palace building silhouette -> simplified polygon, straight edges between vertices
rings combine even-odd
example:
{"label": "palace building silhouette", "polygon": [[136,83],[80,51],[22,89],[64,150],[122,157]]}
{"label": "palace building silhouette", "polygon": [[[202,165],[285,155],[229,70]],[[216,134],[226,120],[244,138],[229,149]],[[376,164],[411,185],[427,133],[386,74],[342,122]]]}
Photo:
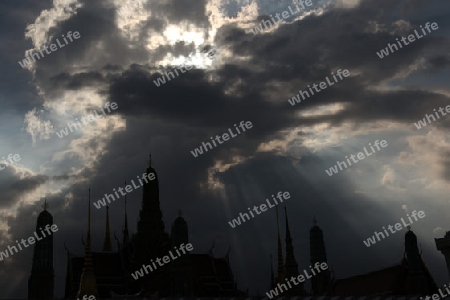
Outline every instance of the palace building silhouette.
{"label": "palace building silhouette", "polygon": [[[144,184],[142,200],[136,234],[130,235],[127,216],[126,196],[124,200],[124,220],[120,240],[114,233],[114,239],[118,249],[114,251],[109,221],[109,208],[106,206],[105,229],[103,247],[101,251],[92,251],[91,244],[90,212],[92,204],[90,200],[90,189],[88,198],[87,235],[84,256],[77,256],[66,247],[67,258],[64,299],[76,299],[92,295],[99,299],[123,298],[132,299],[143,299],[147,297],[217,297],[228,298],[247,297],[247,293],[239,290],[230,264],[229,249],[224,257],[214,257],[212,249],[205,254],[187,253],[136,280],[130,275],[153,259],[167,255],[168,251],[181,244],[189,243],[188,225],[180,213],[174,221],[169,235],[165,230],[160,207],[158,177],[156,171],[151,165],[151,155],[146,174],[154,173],[156,178]],[[281,296],[319,297],[323,300],[351,296],[355,299],[364,296],[376,297],[383,296],[422,296],[436,293],[438,288],[422,259],[417,244],[417,236],[409,229],[405,235],[405,247],[404,256],[399,259],[399,263],[393,266],[364,274],[342,279],[335,278],[330,268],[311,277],[311,289],[308,293],[301,283],[279,295]],[[53,258],[53,234],[35,243],[31,274],[28,284],[28,299],[44,300],[53,299],[54,281]],[[286,208],[285,209],[285,260],[283,256],[283,249],[277,209],[276,208],[277,244],[277,269],[275,275],[271,264],[271,272],[267,291],[284,284],[286,279],[299,275],[299,268],[296,258]],[[318,227],[315,217],[310,232],[310,263],[328,263],[323,231]],[[38,215],[36,228],[53,224],[53,219],[45,203],[44,210]],[[436,240],[437,247],[450,262],[450,232],[445,239]]]}
{"label": "palace building silhouette", "polygon": [[[45,237],[46,238],[37,239],[34,248],[31,274],[28,283],[28,299],[53,299],[54,285],[53,253],[53,234],[52,234]],[[39,228],[43,228],[47,225],[53,225],[53,218],[47,210],[47,203],[45,200],[44,209],[39,215],[37,219],[36,229],[35,232],[39,232]]]}
{"label": "palace building silhouette", "polygon": [[[72,299],[86,295],[95,295],[97,299],[109,298],[130,295],[143,297],[157,294],[161,297],[174,296],[196,296],[200,297],[219,296],[241,296],[246,295],[237,289],[229,259],[229,252],[223,257],[219,258],[213,257],[212,253],[202,254],[188,253],[183,255],[170,263],[156,269],[138,280],[132,278],[130,274],[141,268],[143,264],[150,264],[150,260],[167,255],[168,251],[183,243],[188,244],[188,226],[181,214],[173,223],[170,236],[165,230],[160,207],[158,176],[156,170],[151,166],[151,156],[146,174],[154,173],[156,178],[144,184],[142,204],[137,225],[137,232],[130,237],[128,226],[126,203],[125,199],[124,221],[121,241],[115,236],[118,251],[113,250],[110,231],[108,206],[106,210],[105,237],[102,251],[90,253],[90,230],[88,224],[88,234],[85,257],[77,257],[67,250],[67,267],[65,293],[65,299]],[[92,204],[89,200],[89,211]]]}

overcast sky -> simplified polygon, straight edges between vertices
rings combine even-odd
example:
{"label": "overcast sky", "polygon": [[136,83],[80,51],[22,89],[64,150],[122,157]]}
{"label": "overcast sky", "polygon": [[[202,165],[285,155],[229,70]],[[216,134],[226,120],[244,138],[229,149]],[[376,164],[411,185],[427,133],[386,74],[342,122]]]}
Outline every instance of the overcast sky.
{"label": "overcast sky", "polygon": [[[418,130],[414,123],[449,103],[450,58],[449,54],[450,2],[441,0],[312,0],[312,6],[256,35],[248,31],[270,16],[287,10],[292,0],[152,0],[119,16],[116,11],[128,2],[120,0],[1,0],[0,5],[0,104],[0,158],[19,153],[21,161],[0,171],[0,187],[3,193],[0,203],[0,252],[16,240],[32,236],[44,197],[48,199],[51,213],[59,229],[54,238],[56,296],[63,297],[66,268],[65,242],[71,252],[83,255],[82,237],[85,233],[88,186],[92,188],[92,199],[96,200],[145,172],[150,150],[153,165],[158,172],[163,219],[168,233],[180,209],[189,226],[189,237],[196,253],[206,253],[215,240],[214,255],[223,257],[231,244],[231,263],[239,288],[253,295],[268,292],[270,276],[270,253],[277,255],[275,210],[271,209],[233,229],[227,222],[279,191],[288,191],[293,196],[286,202],[299,272],[309,266],[309,230],[315,215],[324,233],[329,263],[338,279],[377,270],[398,263],[403,258],[405,229],[368,248],[362,242],[384,226],[393,225],[414,210],[423,210],[426,216],[411,225],[423,250],[422,256],[438,285],[449,282],[444,258],[434,244],[434,238],[443,236],[449,229],[450,141],[447,134],[450,117],[444,117]],[[1,298],[26,298],[33,248],[29,247],[0,263]],[[292,107],[287,100],[314,83],[319,83],[339,69],[348,69],[352,75]],[[376,140],[387,140],[388,146],[339,173],[329,176],[324,172],[346,156],[360,152]],[[251,121],[254,127],[195,158],[190,151],[242,121]],[[375,54],[397,38],[412,34],[427,22],[438,23],[438,29],[381,59]],[[61,139],[56,134],[70,123],[104,106],[106,102],[117,102],[118,109]],[[80,33],[80,37],[24,68],[17,63],[35,50],[50,45],[70,31]],[[101,250],[106,209],[93,209],[93,250]],[[169,70],[182,64],[192,65],[192,69],[158,87],[152,82],[160,76],[159,67]],[[135,233],[142,194],[141,188],[128,195],[130,228]],[[120,239],[123,222],[123,201],[110,204],[111,226]],[[211,59],[201,52],[204,48],[217,50]],[[281,232],[284,241],[284,209],[280,209]]]}

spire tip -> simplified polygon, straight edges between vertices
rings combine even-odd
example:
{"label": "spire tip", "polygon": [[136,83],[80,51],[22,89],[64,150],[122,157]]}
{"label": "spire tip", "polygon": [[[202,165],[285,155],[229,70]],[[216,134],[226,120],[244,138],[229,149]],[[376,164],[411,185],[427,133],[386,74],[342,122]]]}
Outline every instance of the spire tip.
{"label": "spire tip", "polygon": [[49,208],[46,198],[43,199],[45,199],[44,202],[43,206],[42,207],[46,212],[47,208]]}

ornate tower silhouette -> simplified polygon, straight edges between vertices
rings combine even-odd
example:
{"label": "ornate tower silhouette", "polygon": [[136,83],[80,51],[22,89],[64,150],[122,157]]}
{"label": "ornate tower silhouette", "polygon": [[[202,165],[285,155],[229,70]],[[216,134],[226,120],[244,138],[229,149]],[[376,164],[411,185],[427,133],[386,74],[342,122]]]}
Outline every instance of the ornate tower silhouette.
{"label": "ornate tower silhouette", "polygon": [[[124,209],[125,214],[124,219],[123,235],[123,239],[122,243],[123,245],[127,245],[128,244],[130,240],[128,227],[127,212],[127,199],[125,194]],[[125,187],[127,184],[125,180],[125,182]]]}
{"label": "ornate tower silhouette", "polygon": [[85,247],[85,257],[82,275],[81,274],[80,284],[77,296],[77,298],[81,298],[84,296],[95,296],[96,299],[98,299],[98,294],[96,280],[93,267],[91,247],[91,236],[90,232],[91,210],[90,189],[89,187],[88,214],[88,222],[87,239]]}
{"label": "ornate tower silhouette", "polygon": [[[293,277],[297,278],[299,274],[298,269],[298,265],[296,261],[294,253],[294,249],[289,227],[287,211],[285,206],[286,238],[286,255],[285,272],[285,276],[289,281]],[[285,295],[307,295],[307,294],[303,287],[303,283],[299,283],[299,284],[294,286],[285,293]]]}
{"label": "ornate tower silhouette", "polygon": [[[186,253],[172,262],[173,266],[173,289],[172,296],[193,296],[193,283],[192,278],[193,278],[191,261],[189,253]],[[172,226],[171,234],[172,244],[172,248],[178,247],[182,244],[186,245],[189,241],[188,234],[188,229],[187,224],[182,215],[180,210],[178,218],[174,222]]]}
{"label": "ornate tower silhouette", "polygon": [[284,279],[285,277],[285,270],[283,261],[282,246],[281,237],[280,233],[278,215],[278,210],[276,206],[276,212],[277,228],[278,240],[277,238],[278,246],[278,264],[277,268],[278,268],[276,277],[275,282],[276,284],[280,283],[281,284],[285,283]]}
{"label": "ornate tower silhouette", "polygon": [[[164,230],[164,224],[162,220],[162,213],[160,208],[158,176],[151,163],[151,156],[150,154],[149,165],[146,171],[147,177],[155,178],[153,180],[147,179],[143,186],[143,190],[142,207],[139,214],[139,220],[137,226],[137,232],[133,237],[134,252],[133,261],[133,269],[137,269],[141,268],[143,264],[149,264],[151,259],[155,259],[166,255],[170,248],[170,239],[168,235]],[[168,266],[164,266],[150,273],[140,280],[142,286],[150,293],[158,291],[160,295],[167,294],[169,286],[161,281]]]}
{"label": "ornate tower silhouette", "polygon": [[411,227],[407,226],[408,230],[405,235],[405,252],[406,264],[408,271],[408,278],[407,285],[409,291],[416,295],[425,295],[431,293],[432,291],[427,283],[427,279],[425,273],[424,264],[421,257],[417,243],[417,237],[411,229]]}
{"label": "ornate tower silhouette", "polygon": [[435,242],[437,249],[438,250],[444,255],[448,272],[450,277],[450,231],[447,231],[444,237],[445,238],[440,238],[436,239],[435,237]]}
{"label": "ornate tower silhouette", "polygon": [[269,290],[271,290],[275,288],[274,272],[273,271],[272,254],[270,254],[270,261],[271,271],[270,286]]}
{"label": "ornate tower silhouette", "polygon": [[[134,281],[134,279],[133,278],[132,280],[130,275],[132,270],[131,271],[132,263],[132,258],[134,250],[134,248],[130,238],[128,225],[127,212],[127,198],[125,194],[124,205],[124,221],[122,229],[122,233],[123,235],[121,248],[119,250],[123,258],[123,267],[129,279]],[[125,187],[127,186],[127,182],[125,180]]]}
{"label": "ornate tower silhouette", "polygon": [[103,251],[112,251],[112,247],[110,231],[109,212],[109,206],[106,206],[106,215],[105,236],[103,248],[102,252]]}
{"label": "ornate tower silhouette", "polygon": [[[40,236],[41,239],[36,241],[33,254],[32,268],[28,283],[28,299],[42,300],[47,299],[53,299],[54,285],[53,253],[53,233],[43,238]],[[36,229],[35,233],[40,233],[42,229],[47,225],[53,225],[53,219],[51,214],[47,210],[48,207],[45,199],[44,210],[39,215],[37,219]]]}
{"label": "ornate tower silhouette", "polygon": [[[322,231],[317,225],[317,221],[314,216],[313,222],[313,226],[310,231],[310,262],[312,267],[317,263],[327,263],[327,258],[324,240]],[[312,289],[312,295],[315,296],[324,295],[330,290],[331,280],[331,275],[329,267],[324,271],[322,271],[311,279]]]}

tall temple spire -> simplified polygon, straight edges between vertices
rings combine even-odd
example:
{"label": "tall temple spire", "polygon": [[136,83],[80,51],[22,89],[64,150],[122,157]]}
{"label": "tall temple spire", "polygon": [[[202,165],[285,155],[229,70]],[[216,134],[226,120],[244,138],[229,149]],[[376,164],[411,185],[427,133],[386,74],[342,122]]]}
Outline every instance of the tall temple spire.
{"label": "tall temple spire", "polygon": [[278,267],[276,278],[276,283],[284,283],[284,267],[282,249],[282,245],[280,233],[278,215],[278,209],[276,206],[276,216],[277,224],[278,244],[278,264],[277,269]]}
{"label": "tall temple spire", "polygon": [[270,290],[273,290],[275,287],[274,273],[273,268],[273,262],[272,255],[270,252],[270,261],[271,271],[270,286]]}
{"label": "tall temple spire", "polygon": [[[128,228],[127,213],[127,202],[126,193],[125,196],[124,204],[125,216],[124,220],[123,237],[123,246],[125,246],[129,241],[129,232]],[[127,184],[127,183],[125,180],[125,188]]]}
{"label": "tall temple spire", "polygon": [[152,157],[151,152],[149,152],[149,159],[148,164],[149,162],[149,168],[152,168],[151,162],[152,164],[151,155]]}
{"label": "tall temple spire", "polygon": [[94,272],[92,261],[91,242],[91,209],[90,190],[89,186],[88,216],[88,220],[87,241],[85,247],[85,257],[82,275],[81,275],[79,291],[78,290],[77,298],[81,298],[84,296],[88,297],[92,295],[96,298],[99,298],[97,290],[96,278]]}
{"label": "tall temple spire", "polygon": [[[53,257],[53,234],[42,237],[41,233],[41,238],[37,240],[34,248],[31,274],[28,283],[28,299],[38,300],[45,299],[53,299],[54,291],[54,280]],[[47,202],[46,199],[42,207],[44,210],[38,215],[36,226],[36,232],[40,232],[39,228],[42,228],[53,225],[53,217],[47,210]]]}
{"label": "tall temple spire", "polygon": [[[285,273],[285,277],[289,279],[293,277],[298,277],[299,274],[298,269],[298,264],[296,261],[294,253],[294,249],[289,226],[287,210],[285,206],[286,238],[286,254]],[[300,294],[307,295],[303,288],[303,283],[296,285],[287,292],[294,295]]]}
{"label": "tall temple spire", "polygon": [[[173,278],[172,285],[173,291],[171,295],[176,296],[193,296],[195,288],[194,279],[194,270],[192,266],[193,262],[192,263],[190,254],[185,254],[178,258],[172,262],[173,274]],[[175,220],[172,226],[171,231],[171,248],[180,247],[181,244],[189,244],[189,235],[187,223],[183,217],[182,218],[181,210],[179,210],[179,216]]]}
{"label": "tall temple spire", "polygon": [[46,198],[44,199],[44,203],[43,208],[45,212],[49,206],[48,205]]}
{"label": "tall temple spire", "polygon": [[293,276],[298,276],[298,265],[295,259],[294,252],[294,250],[291,236],[289,226],[287,211],[286,207],[285,206],[286,238],[286,266],[285,264],[287,278],[291,278]]}
{"label": "tall temple spire", "polygon": [[[137,231],[132,238],[132,242],[134,250],[132,259],[133,263],[130,269],[139,269],[143,264],[147,264],[152,259],[166,255],[170,248],[170,237],[165,231],[165,227],[162,218],[162,212],[160,207],[158,175],[152,164],[150,156],[149,165],[146,170],[147,177],[149,180],[145,182],[142,188],[142,199],[137,226]],[[147,292],[152,293],[157,291],[161,293],[166,293],[165,286],[149,284],[160,278],[162,270],[158,269],[145,276],[141,281],[144,286],[146,281],[150,286],[154,286]]]}
{"label": "tall temple spire", "polygon": [[[310,231],[310,260],[311,266],[317,263],[327,263],[327,258],[324,240],[322,231],[317,225],[317,221],[314,215],[313,222],[313,226]],[[331,277],[330,266],[326,270],[321,272],[312,278],[311,281],[312,295],[317,296],[324,295],[330,291],[331,283]]]}
{"label": "tall temple spire", "polygon": [[106,209],[106,221],[105,236],[103,248],[102,252],[103,251],[112,251],[112,247],[110,231],[109,212],[109,207],[107,204]]}
{"label": "tall temple spire", "polygon": [[406,285],[414,294],[419,295],[424,295],[434,293],[436,293],[436,287],[431,284],[427,279],[425,271],[426,267],[421,257],[417,243],[417,237],[412,230],[410,226],[406,226],[408,230],[405,235],[405,258],[406,264],[408,271],[408,277]]}
{"label": "tall temple spire", "polygon": [[446,263],[447,270],[450,277],[450,231],[446,231],[446,233],[444,237],[442,238],[435,238],[435,242],[437,249],[438,250],[444,255]]}

